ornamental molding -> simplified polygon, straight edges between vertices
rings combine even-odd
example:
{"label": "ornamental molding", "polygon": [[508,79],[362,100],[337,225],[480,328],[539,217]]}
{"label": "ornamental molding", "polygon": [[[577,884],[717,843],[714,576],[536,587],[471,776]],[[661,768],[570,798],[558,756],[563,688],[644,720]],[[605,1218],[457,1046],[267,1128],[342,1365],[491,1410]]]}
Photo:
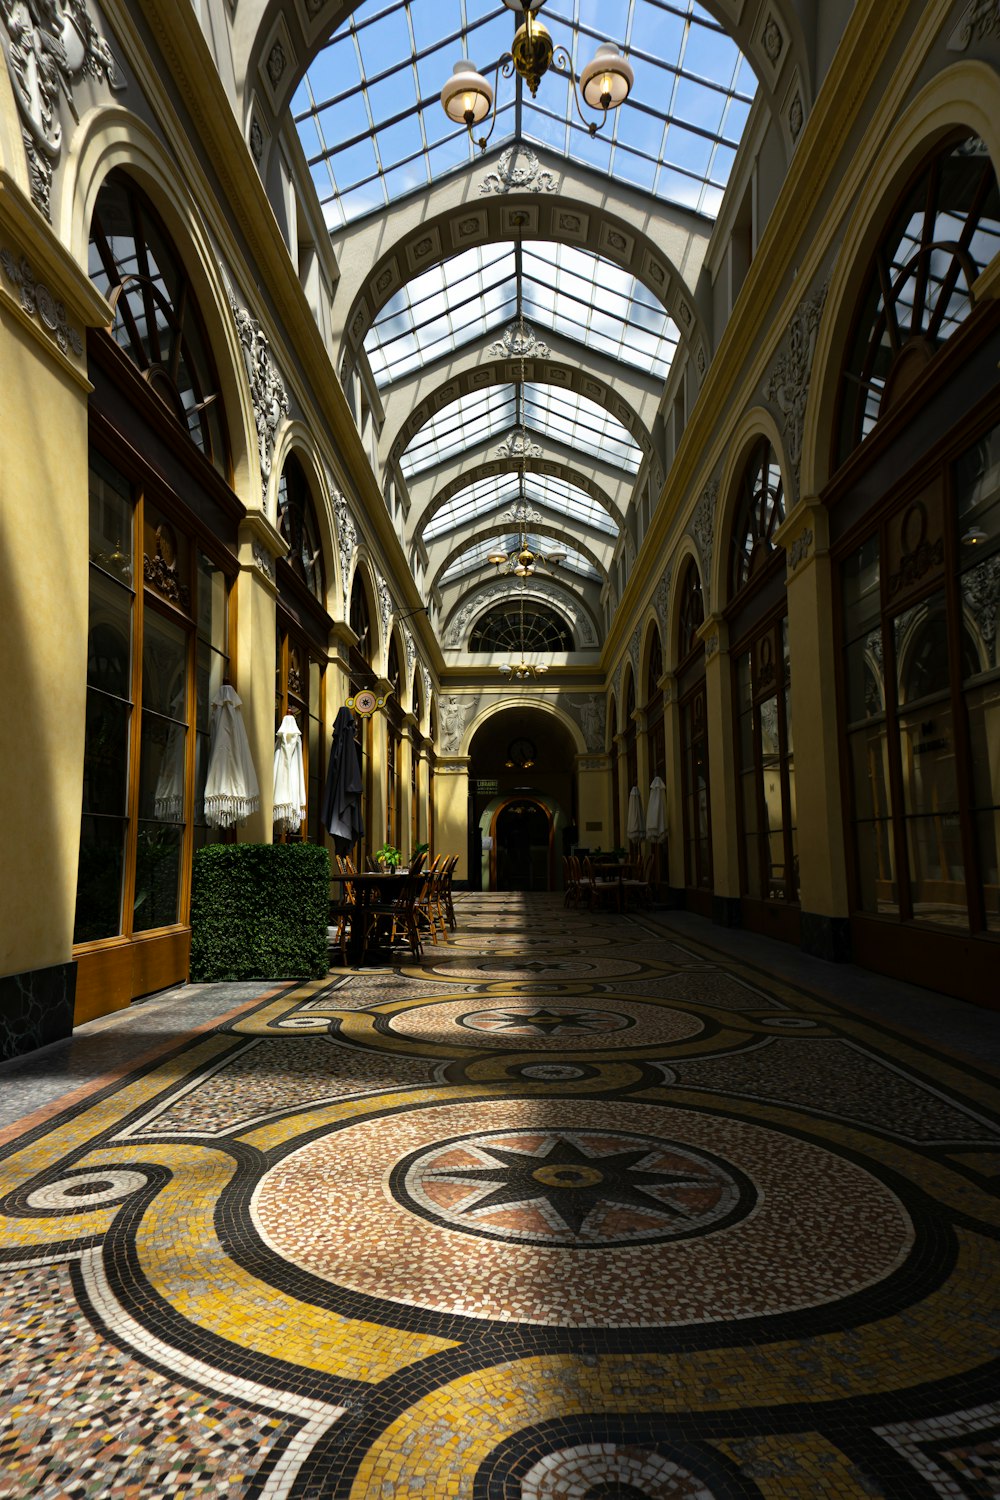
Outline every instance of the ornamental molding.
{"label": "ornamental molding", "polygon": [[720,646],[720,637],[716,632],[704,638],[704,646],[706,659],[711,659],[718,653]]}
{"label": "ornamental molding", "polygon": [[702,586],[706,610],[711,607],[711,587],[716,513],[719,491],[719,482],[713,479],[702,493],[688,529],[688,534],[694,539],[701,562]]}
{"label": "ornamental molding", "polygon": [[982,41],[1000,32],[1000,0],[973,0],[967,6],[961,20],[949,39],[948,49],[952,51],[965,51],[973,41]]}
{"label": "ornamental molding", "polygon": [[495,448],[495,455],[500,458],[516,458],[520,459],[537,458],[542,455],[542,446],[528,439],[521,431],[517,430],[512,432]]}
{"label": "ornamental molding", "polygon": [[358,549],[358,533],[346,499],[328,475],[330,487],[336,534],[341,566],[341,576],[345,615],[347,610],[348,591],[352,564]]}
{"label": "ornamental molding", "polygon": [[534,151],[523,145],[518,144],[510,147],[501,153],[495,168],[488,172],[480,184],[480,195],[503,194],[514,192],[556,192],[559,188],[559,178],[555,173],[542,167]]}
{"label": "ornamental molding", "polygon": [[421,671],[424,690],[424,702],[429,710],[432,694],[432,679],[430,669],[421,662]]}
{"label": "ornamental molding", "polygon": [[31,265],[23,255],[16,259],[8,249],[0,249],[0,261],[5,277],[18,291],[21,307],[28,316],[37,320],[56,343],[62,353],[67,354],[70,348],[77,357],[83,354],[83,344],[80,332],[68,322],[64,303],[53,296],[47,285],[36,280]]}
{"label": "ornamental molding", "polygon": [[176,536],[170,524],[164,521],[157,526],[155,533],[155,555],[152,559],[147,552],[143,556],[143,579],[165,598],[188,612],[190,608],[190,589],[179,579],[177,558],[178,553]]}
{"label": "ornamental molding", "polygon": [[636,625],[630,642],[629,653],[632,666],[633,680],[637,698],[638,694],[640,649],[640,627]]}
{"label": "ornamental molding", "polygon": [[829,278],[813,295],[802,302],[792,318],[781,349],[774,363],[766,387],[766,397],[775,404],[781,414],[787,456],[794,474],[794,494],[798,494],[804,424],[817,334],[829,286]]}
{"label": "ornamental molding", "polygon": [[91,19],[85,0],[0,0],[0,18],[5,58],[19,112],[32,199],[47,219],[51,220],[51,188],[53,173],[60,157],[63,140],[62,107],[64,103],[77,123],[80,117],[73,91],[85,77],[106,83],[116,93],[127,88],[112,50]]}
{"label": "ornamental molding", "polygon": [[548,357],[551,352],[549,346],[538,339],[533,329],[528,324],[520,325],[512,322],[501,337],[486,349],[486,358],[493,359]]}
{"label": "ornamental molding", "polygon": [[669,613],[669,606],[672,571],[672,564],[668,564],[658,584],[654,601],[657,618],[660,626],[664,642],[667,636]]}
{"label": "ornamental molding", "polygon": [[405,654],[407,665],[407,671],[408,681],[412,682],[414,665],[416,658],[416,644],[413,636],[409,628],[404,626],[403,630]]}
{"label": "ornamental molding", "polygon": [[588,753],[603,752],[606,744],[606,703],[598,694],[590,694],[588,698],[582,701],[569,700],[569,707],[575,717],[579,721]]}
{"label": "ornamental molding", "polygon": [[289,405],[284,384],[273,360],[268,339],[260,324],[238,301],[232,288],[226,279],[226,288],[242,350],[249,383],[257,433],[260,471],[263,487],[266,493],[270,477],[277,430],[283,417],[288,417]]}
{"label": "ornamental molding", "polygon": [[972,616],[980,636],[986,648],[987,660],[981,664],[981,669],[994,666],[996,662],[995,644],[997,639],[1000,592],[1000,556],[994,556],[985,563],[961,576],[961,584],[963,605]]}
{"label": "ornamental molding", "polygon": [[577,763],[578,770],[583,771],[606,772],[609,768],[609,761],[607,756],[587,758],[580,758]]}
{"label": "ornamental molding", "polygon": [[387,653],[390,636],[390,623],[395,612],[395,608],[390,589],[386,580],[376,568],[376,580],[383,639]]}
{"label": "ornamental molding", "polygon": [[542,513],[536,510],[526,501],[515,501],[508,510],[499,515],[498,520],[502,522],[509,522],[514,526],[529,526],[543,519]]}

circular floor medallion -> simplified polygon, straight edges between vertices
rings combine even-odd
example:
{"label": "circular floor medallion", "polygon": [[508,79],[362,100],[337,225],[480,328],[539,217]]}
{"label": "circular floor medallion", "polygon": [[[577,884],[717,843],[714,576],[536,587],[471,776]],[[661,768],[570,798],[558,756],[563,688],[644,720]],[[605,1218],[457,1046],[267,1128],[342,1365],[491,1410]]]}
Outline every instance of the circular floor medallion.
{"label": "circular floor medallion", "polygon": [[469,995],[457,1000],[433,1001],[399,1010],[384,1023],[391,1034],[448,1046],[560,1052],[609,1051],[614,1048],[660,1047],[699,1035],[704,1029],[704,1021],[684,1010],[627,999],[613,1009],[589,1005],[587,1001],[511,996],[498,995],[492,1003],[471,1007]]}
{"label": "circular floor medallion", "polygon": [[715,1494],[699,1478],[683,1465],[655,1452],[615,1447],[609,1444],[588,1444],[546,1455],[522,1477],[520,1490],[521,1500],[716,1500]]}
{"label": "circular floor medallion", "polygon": [[399,1164],[390,1178],[390,1190],[401,1204],[447,1227],[478,1236],[507,1241],[579,1249],[676,1240],[706,1233],[747,1214],[756,1198],[748,1180],[725,1163],[693,1148],[659,1138],[598,1130],[539,1131],[535,1130],[470,1134],[420,1150]]}
{"label": "circular floor medallion", "polygon": [[562,1094],[557,1098],[517,1097],[455,1101],[362,1118],[293,1148],[262,1177],[251,1204],[251,1219],[262,1239],[289,1266],[376,1300],[382,1319],[406,1318],[408,1308],[478,1319],[568,1327],[675,1327],[783,1315],[836,1302],[885,1280],[908,1258],[915,1237],[911,1220],[896,1195],[870,1171],[823,1145],[750,1120],[623,1098],[594,1100]]}
{"label": "circular floor medallion", "polygon": [[634,1018],[626,1014],[583,1007],[550,1005],[514,1004],[506,1006],[477,1010],[457,1017],[457,1024],[473,1031],[519,1038],[527,1036],[562,1036],[568,1038],[579,1033],[606,1034],[636,1025]]}
{"label": "circular floor medallion", "polygon": [[87,1208],[107,1206],[123,1200],[146,1186],[148,1179],[144,1173],[123,1168],[96,1169],[50,1182],[32,1191],[26,1198],[28,1207],[38,1210],[72,1212]]}

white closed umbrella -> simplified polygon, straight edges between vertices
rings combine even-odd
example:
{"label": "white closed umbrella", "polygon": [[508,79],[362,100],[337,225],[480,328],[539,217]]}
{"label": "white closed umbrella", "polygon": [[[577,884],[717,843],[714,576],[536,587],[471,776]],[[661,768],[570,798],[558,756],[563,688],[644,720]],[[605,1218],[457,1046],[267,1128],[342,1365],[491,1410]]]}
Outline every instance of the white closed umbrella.
{"label": "white closed umbrella", "polygon": [[630,792],[627,819],[627,836],[630,842],[640,842],[644,836],[645,828],[645,817],[643,809],[641,796],[637,786],[633,786]]}
{"label": "white closed umbrella", "polygon": [[259,786],[241,713],[241,699],[230,685],[224,684],[211,705],[210,748],[204,798],[205,821],[209,826],[226,828],[243,821],[259,808]]}
{"label": "white closed umbrella", "polygon": [[661,777],[657,776],[651,781],[646,820],[646,838],[653,843],[661,842],[666,836],[667,828],[667,815],[665,795],[665,785]]}
{"label": "white closed umbrella", "polygon": [[285,715],[276,734],[274,758],[274,786],[273,821],[284,824],[288,832],[296,832],[300,827],[306,811],[306,794],[305,790],[301,732],[293,716]]}

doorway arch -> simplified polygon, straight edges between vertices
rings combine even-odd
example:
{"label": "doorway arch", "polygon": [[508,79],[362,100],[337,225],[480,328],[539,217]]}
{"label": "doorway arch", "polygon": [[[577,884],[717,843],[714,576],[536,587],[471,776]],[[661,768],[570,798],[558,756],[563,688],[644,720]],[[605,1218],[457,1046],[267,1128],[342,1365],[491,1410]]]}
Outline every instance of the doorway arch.
{"label": "doorway arch", "polygon": [[[561,805],[543,793],[527,789],[500,794],[484,810],[480,819],[480,831],[484,838],[482,875],[484,888],[491,890],[525,890],[548,891],[557,889],[555,849],[557,834],[566,820]],[[528,837],[522,841],[515,836],[515,842],[523,845],[521,857],[525,878],[511,880],[509,830],[517,828],[513,818],[527,818],[526,830]],[[516,812],[516,808],[525,808],[524,813]]]}

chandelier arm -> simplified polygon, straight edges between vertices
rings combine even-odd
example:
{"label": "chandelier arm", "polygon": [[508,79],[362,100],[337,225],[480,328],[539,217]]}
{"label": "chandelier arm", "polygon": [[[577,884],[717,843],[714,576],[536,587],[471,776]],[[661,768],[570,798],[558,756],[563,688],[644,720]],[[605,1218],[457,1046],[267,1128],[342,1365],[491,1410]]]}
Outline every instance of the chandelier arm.
{"label": "chandelier arm", "polygon": [[570,55],[565,47],[560,45],[553,50],[552,65],[555,70],[568,76],[571,85],[574,105],[581,122],[593,138],[604,127],[608,116],[608,108],[604,108],[600,122],[589,119],[584,115],[581,107],[576,77]]}
{"label": "chandelier arm", "polygon": [[495,69],[494,86],[494,95],[490,127],[486,134],[477,139],[473,133],[473,125],[467,121],[466,126],[470,138],[479,148],[481,153],[485,153],[496,124],[497,116],[496,98],[498,90],[499,79],[501,75],[505,78],[513,77],[515,67],[512,53],[505,53],[499,58]]}

